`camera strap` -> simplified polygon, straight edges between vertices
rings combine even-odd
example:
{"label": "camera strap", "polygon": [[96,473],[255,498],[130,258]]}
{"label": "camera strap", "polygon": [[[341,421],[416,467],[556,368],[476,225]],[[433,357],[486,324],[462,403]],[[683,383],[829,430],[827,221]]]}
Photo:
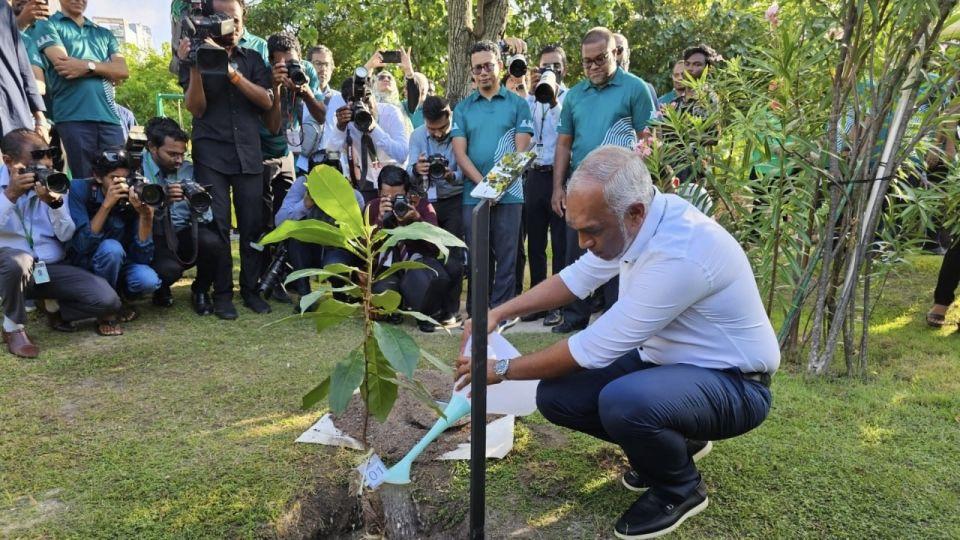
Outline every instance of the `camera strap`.
{"label": "camera strap", "polygon": [[198,219],[194,212],[190,212],[190,220],[192,247],[192,255],[186,260],[181,259],[178,252],[179,242],[172,221],[171,213],[168,208],[163,218],[164,226],[163,225],[165,241],[168,249],[173,255],[175,259],[181,266],[188,267],[193,265],[196,261],[198,254]]}
{"label": "camera strap", "polygon": [[[18,205],[14,204],[13,209],[19,220],[23,229],[26,240],[32,252],[33,252],[35,243],[33,236],[33,224],[31,219],[29,227],[22,211]],[[27,204],[27,213],[31,215],[37,204],[38,198],[33,196]]]}

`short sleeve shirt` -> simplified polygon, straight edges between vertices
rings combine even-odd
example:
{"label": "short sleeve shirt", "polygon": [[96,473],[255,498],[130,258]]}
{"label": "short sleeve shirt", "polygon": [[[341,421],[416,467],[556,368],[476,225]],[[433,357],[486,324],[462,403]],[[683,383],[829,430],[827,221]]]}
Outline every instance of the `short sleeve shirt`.
{"label": "short sleeve shirt", "polygon": [[[533,135],[533,124],[528,104],[524,99],[509,91],[505,87],[501,87],[499,92],[490,99],[485,98],[476,90],[456,106],[453,117],[451,138],[465,138],[467,142],[467,155],[481,174],[485,176],[503,156],[516,150],[516,135],[523,133]],[[523,204],[523,183],[517,182],[507,192],[499,204]],[[479,204],[479,200],[468,195],[476,184],[464,178],[464,204],[471,205]]]}
{"label": "short sleeve shirt", "polygon": [[[244,96],[241,91],[224,76],[203,76],[203,83],[207,106],[204,116],[193,118],[193,160],[224,174],[261,174],[263,162],[259,134],[262,110]],[[259,54],[254,50],[236,46],[230,59],[235,65],[235,69],[246,79],[266,89],[270,89],[270,74]],[[190,66],[180,63],[180,85],[185,89],[189,86]]]}
{"label": "short sleeve shirt", "polygon": [[[58,122],[80,121],[85,122],[101,122],[120,125],[121,121],[116,107],[114,86],[109,80],[97,76],[85,77],[73,80],[65,79],[52,69],[47,69],[46,73],[48,93],[52,98]],[[62,46],[70,57],[99,63],[109,61],[112,56],[120,52],[116,37],[107,29],[85,18],[81,27],[61,12],[57,12],[47,20],[38,20],[32,33],[36,49],[41,53],[51,46]]]}
{"label": "short sleeve shirt", "polygon": [[643,130],[654,116],[657,108],[647,82],[618,68],[614,76],[603,88],[595,86],[588,80],[581,81],[567,93],[557,129],[559,134],[573,136],[571,170],[575,169],[590,152],[600,146],[613,145],[631,148],[636,145],[638,132]]}

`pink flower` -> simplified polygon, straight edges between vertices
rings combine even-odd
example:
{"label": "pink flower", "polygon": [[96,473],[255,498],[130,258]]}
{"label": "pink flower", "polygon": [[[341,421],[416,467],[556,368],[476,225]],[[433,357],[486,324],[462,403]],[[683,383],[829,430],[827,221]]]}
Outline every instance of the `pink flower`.
{"label": "pink flower", "polygon": [[653,136],[648,127],[646,128],[638,134],[638,141],[634,148],[635,153],[644,159],[652,155],[653,150],[652,145]]}
{"label": "pink flower", "polygon": [[839,27],[833,27],[828,30],[825,35],[826,39],[830,41],[840,41],[845,37],[845,32],[843,28]]}
{"label": "pink flower", "polygon": [[778,14],[780,9],[778,2],[774,1],[768,8],[765,13],[766,20],[770,23],[772,27],[776,28],[779,24]]}

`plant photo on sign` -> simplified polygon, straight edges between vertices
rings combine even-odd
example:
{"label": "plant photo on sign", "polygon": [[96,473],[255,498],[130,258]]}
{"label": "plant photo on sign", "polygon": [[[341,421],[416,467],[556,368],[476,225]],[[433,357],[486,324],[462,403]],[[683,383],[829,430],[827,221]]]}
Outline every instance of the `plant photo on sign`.
{"label": "plant photo on sign", "polygon": [[440,415],[442,413],[424,386],[413,377],[421,356],[442,372],[451,373],[451,368],[423,349],[403,330],[395,326],[380,324],[379,320],[398,314],[438,324],[425,314],[401,309],[401,294],[392,290],[375,293],[375,285],[399,272],[432,268],[421,262],[412,260],[397,262],[378,270],[378,262],[399,243],[409,241],[428,242],[438,249],[442,257],[449,256],[449,248],[465,248],[465,243],[446,231],[423,221],[391,228],[382,228],[371,224],[369,216],[362,214],[353,190],[346,178],[330,166],[320,165],[308,174],[306,184],[310,195],[317,205],[336,224],[314,219],[286,221],[265,237],[262,243],[274,243],[289,239],[345,250],[355,257],[357,266],[338,263],[315,269],[305,269],[291,273],[286,280],[288,284],[298,279],[317,277],[321,282],[320,289],[300,298],[300,313],[293,318],[313,318],[318,332],[338,325],[350,318],[359,318],[362,322],[362,342],[334,367],[332,373],[302,397],[302,408],[307,409],[326,399],[335,414],[345,411],[353,394],[359,388],[364,408],[362,443],[367,446],[367,423],[371,415],[382,423],[388,418],[401,386]]}

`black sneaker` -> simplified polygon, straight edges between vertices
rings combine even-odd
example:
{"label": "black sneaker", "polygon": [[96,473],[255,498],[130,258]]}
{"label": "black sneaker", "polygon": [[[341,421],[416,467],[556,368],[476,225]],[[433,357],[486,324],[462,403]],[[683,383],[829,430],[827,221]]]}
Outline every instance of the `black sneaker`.
{"label": "black sneaker", "polygon": [[521,322],[532,322],[543,318],[547,315],[547,311],[539,311],[522,316],[520,319]]}
{"label": "black sneaker", "polygon": [[167,286],[162,286],[153,292],[152,301],[153,305],[160,307],[173,307],[174,301],[171,289]]}
{"label": "black sneaker", "polygon": [[579,325],[564,321],[564,322],[551,328],[551,333],[562,334],[566,334],[574,332],[580,331],[586,328],[586,325]]}
{"label": "black sneaker", "polygon": [[271,299],[278,302],[286,304],[291,304],[293,303],[291,298],[285,290],[280,285],[276,285],[272,290],[271,295]]}
{"label": "black sneaker", "polygon": [[228,299],[215,299],[213,302],[213,312],[215,316],[223,320],[234,320],[238,318],[238,313],[232,301]]}
{"label": "black sneaker", "polygon": [[615,525],[615,535],[619,538],[627,540],[637,540],[655,538],[672,532],[687,519],[701,512],[708,506],[709,500],[707,496],[705,484],[702,479],[698,485],[686,499],[678,502],[668,499],[654,490],[650,490],[641,495],[618,520]]}
{"label": "black sneaker", "polygon": [[418,320],[417,325],[420,332],[427,333],[434,333],[437,327],[432,323],[428,321],[424,321]]}
{"label": "black sneaker", "polygon": [[551,327],[559,325],[563,322],[563,318],[561,310],[551,310],[546,316],[543,321],[543,326],[547,327]]}
{"label": "black sneaker", "polygon": [[243,305],[258,314],[266,314],[271,312],[272,310],[269,304],[262,298],[258,295],[253,293],[242,294],[243,301]]}
{"label": "black sneaker", "polygon": [[[711,441],[698,441],[686,439],[687,453],[695,463],[711,452],[713,446]],[[635,471],[631,470],[622,475],[622,483],[628,490],[638,492],[646,490],[648,487],[646,484]]]}
{"label": "black sneaker", "polygon": [[497,326],[497,332],[502,334],[509,329],[515,326],[521,319],[515,317],[515,318],[510,319],[500,322]]}

